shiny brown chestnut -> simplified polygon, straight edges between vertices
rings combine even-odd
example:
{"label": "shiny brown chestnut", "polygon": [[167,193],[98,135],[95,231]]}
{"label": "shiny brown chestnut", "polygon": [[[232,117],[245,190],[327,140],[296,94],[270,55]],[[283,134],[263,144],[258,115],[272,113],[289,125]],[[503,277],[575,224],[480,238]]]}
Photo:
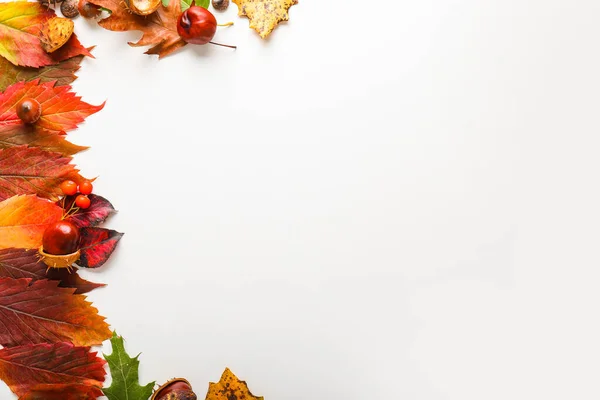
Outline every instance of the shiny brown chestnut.
{"label": "shiny brown chestnut", "polygon": [[174,378],[161,386],[154,392],[150,400],[197,400],[197,395],[193,392],[191,384],[186,379],[182,378]]}

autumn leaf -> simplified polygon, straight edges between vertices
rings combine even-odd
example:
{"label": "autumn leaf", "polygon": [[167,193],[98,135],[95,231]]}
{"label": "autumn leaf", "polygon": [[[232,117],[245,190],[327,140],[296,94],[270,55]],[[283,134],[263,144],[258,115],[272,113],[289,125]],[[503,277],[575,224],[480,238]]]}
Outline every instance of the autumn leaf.
{"label": "autumn leaf", "polygon": [[55,201],[61,193],[59,184],[66,179],[70,179],[79,182],[84,180],[71,163],[71,157],[66,157],[59,153],[45,151],[35,147],[18,146],[0,150],[0,200],[4,200],[15,195],[28,194],[35,194]]}
{"label": "autumn leaf", "polygon": [[9,86],[18,82],[25,82],[39,79],[41,83],[56,81],[56,86],[61,86],[70,84],[77,78],[75,74],[79,69],[84,56],[76,56],[57,64],[40,68],[36,68],[16,66],[0,56],[0,91],[4,91]]}
{"label": "autumn leaf", "polygon": [[38,147],[43,150],[59,153],[66,156],[73,155],[79,152],[87,149],[87,147],[75,145],[66,140],[64,135],[42,129],[35,125],[14,125],[2,126],[0,123],[0,149],[24,145]]}
{"label": "autumn leaf", "polygon": [[73,294],[75,290],[71,288],[60,288],[57,281],[41,280],[33,282],[29,279],[0,278],[0,320],[4,323],[0,324],[0,345],[5,346],[16,346],[25,344],[70,342],[77,346],[87,346],[98,345],[112,336],[104,317],[98,315],[97,310],[87,301],[85,296]]}
{"label": "autumn leaf", "polygon": [[[69,221],[81,228],[84,227],[94,227],[99,225],[105,221],[109,216],[116,212],[112,204],[108,200],[101,196],[93,194],[87,195],[90,200],[90,207],[86,209],[79,209],[69,217]],[[75,201],[76,196],[68,196],[63,207],[68,210]]]}
{"label": "autumn leaf", "polygon": [[176,0],[171,1],[167,7],[161,7],[154,13],[146,17],[137,15],[128,11],[122,0],[91,0],[90,2],[111,11],[110,16],[100,21],[99,25],[106,29],[113,31],[138,31],[142,32],[142,36],[140,40],[136,42],[128,42],[132,46],[153,46],[144,54],[156,54],[161,58],[186,45],[177,32],[177,20],[181,13],[181,8],[180,1]]}
{"label": "autumn leaf", "polygon": [[65,268],[48,268],[46,264],[40,260],[39,255],[37,250],[32,250],[9,248],[0,250],[0,278],[8,277],[17,279],[22,278],[29,278],[33,281],[47,279],[54,280],[59,282],[59,287],[76,289],[74,293],[79,294],[87,293],[96,288],[104,286],[104,284],[100,284],[88,281],[80,277],[77,271],[69,271]]}
{"label": "autumn leaf", "polygon": [[259,34],[261,38],[265,39],[275,28],[280,22],[289,20],[289,16],[288,12],[290,7],[298,3],[298,0],[232,0],[238,7],[238,15],[248,17],[250,21],[250,27],[256,30]]}
{"label": "autumn leaf", "polygon": [[16,1],[12,2],[0,3],[0,55],[15,65],[33,67],[41,67],[55,64],[79,55],[91,56],[90,52],[80,44],[75,34],[72,35],[68,42],[55,52],[51,54],[43,50],[40,40],[40,35],[43,24],[55,15],[53,10],[42,6],[37,2]]}
{"label": "autumn leaf", "polygon": [[206,400],[230,400],[234,399],[257,400],[263,400],[263,397],[257,397],[252,395],[245,381],[240,381],[227,367],[218,383],[209,383],[209,389],[207,395]]}
{"label": "autumn leaf", "polygon": [[30,195],[22,195],[20,196],[15,196],[0,202],[0,249],[13,248],[38,249],[42,244],[42,236],[47,226],[52,223],[59,221],[64,211],[53,202]]}
{"label": "autumn leaf", "polygon": [[80,245],[80,258],[76,263],[78,266],[86,268],[97,268],[103,265],[109,258],[115,249],[123,234],[116,231],[102,228],[92,227],[85,227],[80,229],[81,240]]}
{"label": "autumn leaf", "polygon": [[132,358],[127,353],[124,346],[124,340],[114,332],[110,340],[113,352],[109,355],[103,354],[109,366],[112,379],[111,386],[103,389],[104,395],[110,400],[121,400],[125,399],[136,400],[147,400],[152,394],[155,382],[151,382],[143,386],[139,385],[139,378],[138,374],[139,364],[139,354]]}
{"label": "autumn leaf", "polygon": [[102,395],[101,388],[105,379],[106,373],[104,367],[106,362],[98,356],[96,352],[90,352],[90,347],[76,347],[69,343],[57,343],[53,344],[33,344],[0,349],[0,377],[20,399],[35,400],[76,400],[95,399]]}
{"label": "autumn leaf", "polygon": [[104,103],[99,106],[94,106],[81,101],[81,97],[72,92],[70,86],[55,86],[55,82],[39,83],[39,79],[28,82],[20,82],[10,86],[0,95],[0,137],[4,130],[18,130],[28,131],[31,127],[21,121],[16,112],[16,105],[23,98],[34,98],[41,104],[42,112],[40,119],[34,124],[35,128],[54,133],[63,133],[74,129],[89,116],[99,111],[104,107]]}

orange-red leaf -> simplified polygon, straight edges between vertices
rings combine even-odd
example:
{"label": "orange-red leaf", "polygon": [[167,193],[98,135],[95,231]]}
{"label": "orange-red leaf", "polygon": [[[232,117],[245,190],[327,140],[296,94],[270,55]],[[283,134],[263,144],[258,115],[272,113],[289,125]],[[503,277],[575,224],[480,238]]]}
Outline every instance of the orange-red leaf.
{"label": "orange-red leaf", "polygon": [[4,91],[9,86],[15,83],[23,81],[30,81],[39,78],[41,83],[55,81],[57,86],[67,85],[71,83],[77,78],[75,72],[79,70],[81,62],[84,56],[77,56],[61,62],[55,65],[38,68],[16,66],[0,56],[0,91]]}
{"label": "orange-red leaf", "polygon": [[0,3],[0,56],[5,58],[13,64],[22,66],[39,67],[53,65],[78,55],[91,55],[87,49],[81,45],[74,33],[68,42],[58,50],[50,54],[43,50],[40,40],[40,34],[42,26],[47,20],[55,15],[54,11],[42,6],[37,2],[29,2],[19,1],[13,2]]}
{"label": "orange-red leaf", "polygon": [[[57,343],[53,344],[40,344],[19,346],[0,350],[0,377],[21,400],[49,400],[53,399],[70,400],[78,400],[95,399],[101,395],[101,389],[106,373],[104,367],[106,362],[97,356],[95,352],[90,352],[90,347],[76,347],[68,343]],[[64,396],[60,397],[61,392]]]}
{"label": "orange-red leaf", "polygon": [[63,212],[62,208],[50,201],[46,200],[30,195],[23,195],[19,196],[15,196],[4,201],[0,202],[0,249],[11,248],[37,249],[41,246],[43,233],[48,225],[61,219]]}
{"label": "orange-red leaf", "polygon": [[15,146],[25,145],[38,147],[43,150],[60,153],[64,155],[73,155],[83,150],[87,149],[87,147],[75,145],[66,140],[64,135],[42,129],[35,125],[25,125],[21,124],[17,125],[16,124],[5,126],[0,125],[0,148],[7,148]]}
{"label": "orange-red leaf", "polygon": [[145,17],[134,14],[129,11],[122,0],[90,0],[90,2],[107,9],[111,11],[111,15],[107,18],[103,19],[98,23],[104,28],[113,31],[141,31],[143,34],[140,40],[134,43],[130,42],[130,46],[152,46],[145,54],[156,54],[161,58],[186,45],[177,32],[177,20],[181,13],[181,6],[179,0],[172,0],[167,7],[160,7],[157,11],[150,15]]}
{"label": "orange-red leaf", "polygon": [[88,281],[80,277],[77,271],[69,271],[65,268],[48,268],[46,264],[40,260],[39,255],[37,250],[32,250],[9,248],[0,250],[0,278],[8,277],[17,279],[22,278],[29,278],[33,281],[48,279],[59,281],[59,287],[76,289],[74,294],[82,294],[105,285]]}
{"label": "orange-red leaf", "polygon": [[65,178],[80,182],[84,180],[71,163],[72,158],[63,156],[59,153],[45,151],[35,147],[19,146],[0,150],[0,201],[16,195],[27,194],[35,194],[41,197],[56,200],[61,193],[59,185]]}
{"label": "orange-red leaf", "polygon": [[41,118],[34,124],[35,128],[55,133],[63,133],[74,129],[90,115],[100,111],[105,105],[94,106],[84,102],[72,92],[70,86],[55,86],[55,82],[39,83],[39,79],[28,82],[20,82],[10,86],[0,96],[0,134],[5,130],[13,130],[17,127],[27,131],[28,126],[19,119],[16,112],[16,105],[22,98],[34,98],[41,104],[42,110]]}
{"label": "orange-red leaf", "polygon": [[26,344],[70,342],[77,346],[86,346],[99,345],[105,340],[112,336],[104,317],[98,315],[97,310],[87,301],[85,296],[73,294],[74,289],[58,287],[58,281],[42,280],[33,282],[29,279],[0,278],[0,344],[6,347]]}

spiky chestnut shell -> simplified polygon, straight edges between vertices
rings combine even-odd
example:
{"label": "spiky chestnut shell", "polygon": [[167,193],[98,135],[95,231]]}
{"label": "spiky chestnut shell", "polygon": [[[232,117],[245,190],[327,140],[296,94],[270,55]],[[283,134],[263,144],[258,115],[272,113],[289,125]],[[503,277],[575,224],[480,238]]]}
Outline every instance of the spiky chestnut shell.
{"label": "spiky chestnut shell", "polygon": [[182,378],[176,378],[167,382],[158,388],[153,394],[150,400],[197,400],[197,396],[193,391],[190,383],[186,379]]}
{"label": "spiky chestnut shell", "polygon": [[30,98],[25,98],[18,102],[16,109],[17,116],[25,123],[32,124],[38,121],[41,116],[42,108],[40,104],[36,99]]}
{"label": "spiky chestnut shell", "polygon": [[131,12],[138,15],[145,16],[149,15],[155,12],[162,4],[161,0],[124,0],[127,7]]}
{"label": "spiky chestnut shell", "polygon": [[177,29],[179,36],[188,43],[203,45],[209,43],[213,38],[217,29],[217,21],[213,14],[205,8],[198,6],[192,6],[181,14],[178,20]]}

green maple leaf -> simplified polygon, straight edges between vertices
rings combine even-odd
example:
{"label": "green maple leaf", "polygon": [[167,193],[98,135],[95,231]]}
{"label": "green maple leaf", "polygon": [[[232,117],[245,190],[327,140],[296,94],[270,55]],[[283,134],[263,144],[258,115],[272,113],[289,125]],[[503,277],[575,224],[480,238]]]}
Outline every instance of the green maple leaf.
{"label": "green maple leaf", "polygon": [[110,340],[112,347],[112,355],[103,354],[109,366],[112,379],[111,387],[101,389],[109,400],[148,400],[152,393],[156,382],[151,382],[144,386],[140,386],[138,372],[139,364],[138,355],[133,358],[129,357],[124,347],[124,341],[122,337],[113,332],[113,336]]}

